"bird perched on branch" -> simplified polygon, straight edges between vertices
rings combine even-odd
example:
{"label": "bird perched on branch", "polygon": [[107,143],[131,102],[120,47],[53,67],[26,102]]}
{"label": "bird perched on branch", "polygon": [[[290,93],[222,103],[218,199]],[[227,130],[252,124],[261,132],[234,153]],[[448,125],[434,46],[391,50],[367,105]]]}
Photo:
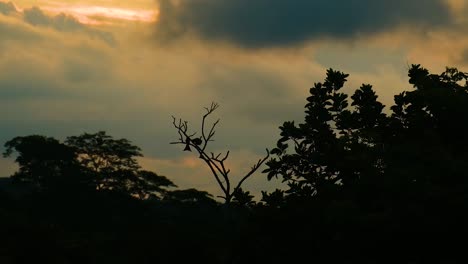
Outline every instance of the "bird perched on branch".
{"label": "bird perched on branch", "polygon": [[190,145],[190,141],[191,141],[189,137],[187,137],[185,142],[186,146],[185,145],[184,151],[191,151]]}
{"label": "bird perched on branch", "polygon": [[202,144],[203,142],[201,138],[196,138],[192,140],[192,143],[198,146]]}

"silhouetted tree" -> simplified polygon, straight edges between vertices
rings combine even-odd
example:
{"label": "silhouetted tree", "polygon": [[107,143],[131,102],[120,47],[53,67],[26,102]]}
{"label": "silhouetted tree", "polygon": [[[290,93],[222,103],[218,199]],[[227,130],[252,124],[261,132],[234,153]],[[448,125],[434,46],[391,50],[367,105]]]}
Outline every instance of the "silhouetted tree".
{"label": "silhouetted tree", "polygon": [[186,203],[210,204],[216,204],[216,202],[213,198],[212,195],[205,191],[201,191],[191,188],[193,189],[180,190],[176,190],[168,192],[167,193],[164,198],[165,201],[172,201]]}
{"label": "silhouetted tree", "polygon": [[[190,132],[186,121],[174,119],[173,123],[179,134],[178,142],[187,151],[196,151],[209,167],[223,192],[225,201],[230,207],[220,206],[209,193],[193,189],[173,190],[176,186],[166,177],[141,169],[137,161],[141,150],[126,139],[115,139],[103,132],[71,137],[64,143],[52,138],[37,135],[14,138],[6,143],[4,156],[15,158],[19,169],[12,178],[26,185],[16,185],[31,195],[15,195],[10,179],[0,182],[0,262],[11,263],[47,262],[54,263],[168,263],[193,261],[207,263],[303,263],[466,263],[464,239],[468,233],[468,74],[449,67],[441,74],[431,74],[419,65],[413,65],[409,70],[409,79],[414,88],[395,96],[395,102],[387,111],[370,85],[363,85],[349,97],[341,91],[349,75],[329,69],[324,82],[315,84],[307,99],[305,118],[301,123],[285,122],[281,127],[281,135],[267,165],[268,180],[277,176],[287,183],[285,189],[263,194],[263,203],[255,204],[250,193],[240,187],[269,156],[262,159],[234,186],[229,180],[230,172],[224,165],[230,153],[216,155],[208,151],[207,145],[214,137],[217,121],[206,129],[206,119],[219,107],[212,103],[203,117],[200,135]],[[30,187],[40,191],[30,193]]]}
{"label": "silhouetted tree", "polygon": [[[336,198],[345,195],[365,201],[390,201],[390,196],[416,196],[423,186],[429,183],[439,185],[441,181],[456,187],[448,177],[455,177],[462,182],[466,181],[466,164],[468,149],[468,115],[467,74],[450,67],[441,75],[432,74],[418,65],[413,65],[409,71],[410,83],[414,85],[415,91],[407,91],[395,96],[395,105],[391,107],[392,112],[391,117],[383,113],[384,105],[377,101],[377,96],[370,85],[363,85],[351,96],[352,102],[350,108],[346,94],[340,92],[349,75],[331,69],[327,71],[327,77],[324,83],[317,83],[310,90],[310,95],[307,99],[305,121],[297,126],[292,122],[286,122],[280,127],[281,135],[276,147],[270,152],[276,156],[267,162],[268,179],[280,176],[289,186],[285,198],[324,196]],[[278,190],[274,197],[281,197]],[[265,193],[265,201],[271,198]]]}
{"label": "silhouetted tree", "polygon": [[165,177],[152,172],[142,170],[136,158],[142,156],[140,148],[134,145],[127,139],[116,139],[102,131],[93,134],[85,133],[79,136],[72,136],[67,138],[65,143],[74,149],[78,162],[91,174],[97,190],[110,190],[135,195],[141,198],[157,197],[160,198],[167,192],[165,188],[172,187],[176,187],[174,183]]}
{"label": "silhouetted tree", "polygon": [[92,190],[108,190],[139,197],[141,199],[155,198],[162,199],[167,192],[168,188],[177,187],[174,183],[165,177],[149,171],[141,170],[136,158],[142,156],[139,148],[133,145],[126,139],[114,139],[103,131],[95,134],[86,133],[80,136],[68,137],[65,144],[53,138],[35,135],[23,137],[18,137],[6,142],[4,156],[7,157],[17,153],[16,161],[19,166],[19,171],[12,175],[13,179],[20,182],[30,183],[40,190],[55,187],[64,189],[85,187]]}
{"label": "silhouetted tree", "polygon": [[[119,184],[124,184],[126,178],[131,175],[125,175],[126,172],[132,172],[137,171],[140,167],[137,162],[136,157],[142,156],[139,148],[131,144],[131,142],[125,139],[115,139],[111,136],[107,135],[103,130],[99,132],[92,134],[85,133],[79,136],[72,136],[67,138],[65,143],[74,148],[78,159],[81,165],[96,174],[96,185],[98,189],[117,188]],[[123,180],[118,180],[119,176]]]}
{"label": "silhouetted tree", "polygon": [[233,193],[234,198],[233,199],[233,203],[237,204],[237,205],[249,207],[253,206],[256,204],[254,200],[253,201],[254,196],[249,193],[251,192],[242,190],[242,188],[238,188],[234,194]]}
{"label": "silhouetted tree", "polygon": [[173,124],[179,135],[179,139],[171,144],[181,144],[185,146],[184,151],[196,150],[199,155],[199,158],[203,160],[210,169],[223,194],[224,195],[219,197],[225,200],[225,204],[230,204],[237,194],[241,200],[246,203],[245,199],[251,196],[242,191],[241,187],[244,182],[257,171],[260,166],[269,158],[269,152],[267,148],[267,154],[264,158],[259,160],[242,178],[236,185],[231,185],[230,173],[230,169],[226,168],[225,162],[228,158],[230,153],[228,150],[225,154],[220,153],[215,155],[213,152],[208,152],[207,147],[210,141],[212,141],[215,134],[215,129],[220,120],[219,119],[212,124],[209,130],[206,127],[206,119],[220,106],[213,102],[210,107],[205,108],[206,112],[202,117],[201,128],[201,136],[196,137],[197,133],[189,131],[188,122],[180,119],[178,120],[173,116]]}
{"label": "silhouetted tree", "polygon": [[356,113],[352,114],[346,110],[348,106],[347,95],[340,91],[349,75],[329,69],[327,73],[327,77],[324,83],[317,83],[310,90],[311,95],[307,98],[305,122],[298,125],[293,122],[285,122],[281,128],[281,137],[277,143],[277,147],[270,152],[277,156],[266,163],[268,167],[264,172],[268,172],[268,179],[275,177],[282,177],[289,187],[288,193],[299,198],[320,195],[334,195],[336,189],[340,189],[345,182],[352,179],[355,172],[350,168],[346,168],[349,149],[349,144],[359,143],[349,137],[338,137],[339,133],[348,134],[357,129],[359,125],[356,121]]}
{"label": "silhouetted tree", "polygon": [[415,89],[395,96],[395,104],[391,108],[392,112],[389,129],[390,133],[387,138],[384,161],[386,174],[392,175],[392,179],[388,181],[387,186],[397,187],[400,191],[393,190],[393,194],[401,200],[409,200],[434,204],[444,201],[446,209],[455,203],[466,208],[466,204],[462,201],[467,199],[468,183],[468,74],[449,67],[440,75],[430,73],[419,65],[414,65],[409,71],[409,81]]}
{"label": "silhouetted tree", "polygon": [[162,176],[150,171],[143,170],[139,170],[134,173],[135,181],[134,179],[134,184],[131,184],[128,191],[132,194],[136,195],[142,199],[155,198],[160,200],[166,197],[170,191],[167,189],[178,187],[173,182],[166,177]]}
{"label": "silhouetted tree", "polygon": [[[437,252],[441,241],[450,241],[455,234],[468,233],[464,221],[468,220],[468,114],[468,74],[449,67],[441,74],[431,74],[419,65],[414,65],[408,70],[409,81],[415,89],[398,94],[388,116],[383,111],[385,106],[377,100],[377,96],[370,85],[362,85],[351,97],[350,104],[346,95],[340,91],[349,75],[329,69],[325,81],[314,85],[307,100],[304,122],[297,125],[293,122],[286,122],[280,127],[281,136],[271,153],[275,156],[266,163],[268,167],[265,171],[268,178],[278,177],[288,184],[287,190],[263,194],[263,201],[274,208],[301,208],[288,210],[290,219],[307,219],[314,222],[322,231],[315,230],[321,244],[333,243],[335,250],[352,254],[357,249],[345,242],[357,240],[355,232],[359,232],[361,248],[368,248],[368,252],[382,252],[384,248],[368,242],[376,240],[398,245],[399,258],[404,251],[411,260],[418,262],[428,256],[427,251]],[[317,246],[319,252],[329,252],[327,248]],[[288,225],[288,221],[283,219],[282,225]],[[378,255],[371,257],[378,261]]]}
{"label": "silhouetted tree", "polygon": [[17,155],[15,161],[19,166],[19,170],[11,176],[15,181],[27,183],[31,184],[39,189],[46,189],[57,185],[62,184],[66,181],[72,181],[76,183],[87,180],[82,176],[82,171],[76,159],[76,155],[73,148],[64,144],[53,138],[36,135],[17,137],[5,143],[5,148],[4,157],[12,156],[16,151]]}

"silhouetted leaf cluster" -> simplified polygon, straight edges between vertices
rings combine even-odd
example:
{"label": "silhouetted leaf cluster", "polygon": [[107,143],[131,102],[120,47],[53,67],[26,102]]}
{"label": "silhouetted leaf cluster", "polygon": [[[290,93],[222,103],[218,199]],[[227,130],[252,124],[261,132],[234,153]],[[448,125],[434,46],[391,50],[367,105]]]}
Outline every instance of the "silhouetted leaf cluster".
{"label": "silhouetted leaf cluster", "polygon": [[300,242],[294,246],[282,246],[298,253],[310,246],[318,259],[350,263],[384,263],[388,262],[437,263],[463,263],[456,240],[468,234],[468,100],[468,75],[450,67],[440,75],[430,73],[419,65],[413,65],[409,70],[409,80],[414,89],[396,95],[394,104],[387,111],[370,85],[362,85],[350,98],[341,91],[348,78],[347,74],[330,69],[324,82],[315,84],[311,89],[305,108],[305,118],[303,123],[286,122],[280,127],[281,136],[271,153],[275,156],[267,162],[266,172],[269,179],[277,177],[287,184],[286,189],[263,194],[263,203],[272,208],[280,208],[274,221],[270,215],[264,220],[270,222],[273,228],[286,229],[276,241],[288,240],[288,237],[303,238],[308,237],[312,243]]}

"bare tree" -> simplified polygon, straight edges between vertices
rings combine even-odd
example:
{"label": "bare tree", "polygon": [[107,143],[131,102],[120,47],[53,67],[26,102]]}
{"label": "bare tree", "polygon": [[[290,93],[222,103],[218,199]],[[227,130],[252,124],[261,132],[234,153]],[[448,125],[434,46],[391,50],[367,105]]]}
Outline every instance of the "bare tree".
{"label": "bare tree", "polygon": [[203,116],[201,124],[201,135],[197,137],[197,132],[193,132],[189,131],[188,122],[181,119],[178,119],[173,116],[173,126],[177,129],[179,137],[177,141],[170,143],[173,144],[180,144],[185,145],[184,151],[190,151],[193,149],[197,151],[200,159],[204,161],[210,169],[212,173],[223,193],[223,196],[217,196],[225,200],[225,204],[230,204],[233,199],[238,195],[242,195],[243,191],[241,187],[244,182],[257,171],[260,166],[268,159],[270,154],[268,149],[266,149],[267,155],[263,158],[258,160],[242,178],[236,185],[231,184],[230,175],[231,170],[226,167],[225,163],[229,156],[230,152],[214,154],[216,153],[207,151],[208,143],[214,141],[213,138],[216,132],[216,127],[220,121],[219,119],[212,123],[209,129],[207,129],[206,119],[220,106],[218,104],[213,102],[209,107],[205,108],[206,112]]}

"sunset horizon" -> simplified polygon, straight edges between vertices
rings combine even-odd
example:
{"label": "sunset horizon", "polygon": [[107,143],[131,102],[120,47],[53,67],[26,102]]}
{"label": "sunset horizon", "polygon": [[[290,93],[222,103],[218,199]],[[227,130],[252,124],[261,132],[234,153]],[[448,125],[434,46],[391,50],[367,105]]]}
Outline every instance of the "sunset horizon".
{"label": "sunset horizon", "polygon": [[388,264],[468,263],[463,238],[468,237],[468,0],[51,0],[0,0],[0,264],[166,264],[181,263],[236,264],[254,263],[281,264],[310,263]]}
{"label": "sunset horizon", "polygon": [[[372,83],[384,105],[392,105],[394,95],[411,88],[407,83],[407,71],[410,64],[421,64],[434,72],[442,72],[446,66],[466,68],[468,64],[467,34],[468,23],[464,11],[468,5],[464,0],[431,0],[421,7],[418,1],[379,1],[365,5],[366,1],[340,7],[320,1],[286,3],[262,0],[252,3],[244,0],[221,4],[213,0],[191,1],[148,0],[132,1],[42,1],[18,0],[0,2],[0,45],[3,50],[0,57],[0,97],[2,101],[0,141],[4,142],[18,135],[39,134],[64,140],[67,136],[104,131],[118,138],[126,138],[142,148],[144,156],[140,160],[144,167],[167,176],[183,187],[196,187],[218,195],[219,189],[202,161],[170,144],[177,136],[172,124],[171,115],[186,119],[197,128],[205,108],[213,101],[221,105],[214,118],[221,118],[213,152],[231,151],[232,177],[239,177],[264,155],[264,150],[275,146],[283,122],[289,120],[301,121],[306,96],[310,87],[323,79],[326,69],[333,68],[350,74],[350,88],[344,92],[350,94],[363,83]],[[258,196],[261,190],[277,188],[281,181],[268,181],[258,171],[245,186]],[[11,159],[2,159],[0,175],[9,176],[17,169]],[[308,10],[319,10],[310,16]],[[327,17],[325,13],[337,15]]]}

